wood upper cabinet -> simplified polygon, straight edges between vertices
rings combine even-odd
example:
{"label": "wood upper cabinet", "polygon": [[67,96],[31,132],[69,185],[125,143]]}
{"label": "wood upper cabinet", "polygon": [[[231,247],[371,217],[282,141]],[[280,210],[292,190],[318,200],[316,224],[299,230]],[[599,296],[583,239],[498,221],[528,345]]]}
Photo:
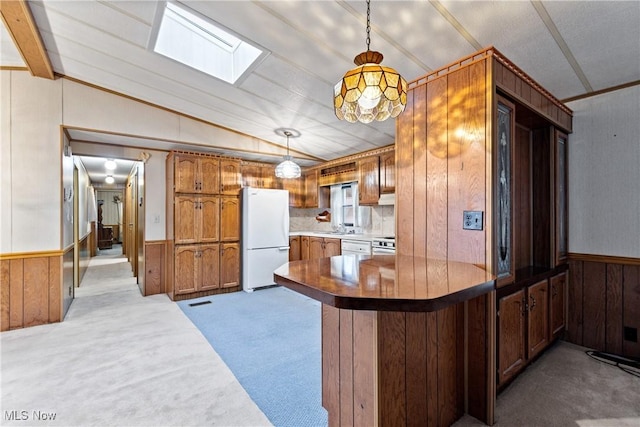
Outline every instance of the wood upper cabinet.
{"label": "wood upper cabinet", "polygon": [[309,246],[309,259],[314,259],[340,255],[341,251],[341,240],[334,238],[325,238],[314,236],[308,236]]}
{"label": "wood upper cabinet", "polygon": [[380,165],[380,193],[382,194],[395,192],[395,151],[385,153],[381,154],[379,163]]}
{"label": "wood upper cabinet", "polygon": [[239,197],[220,197],[220,241],[238,241],[240,234],[240,212]]}
{"label": "wood upper cabinet", "polygon": [[373,205],[377,204],[380,196],[380,179],[379,156],[371,156],[361,159],[359,162],[358,170],[359,182],[359,203],[362,205]]}
{"label": "wood upper cabinet", "polygon": [[238,243],[225,243],[221,245],[220,268],[220,284],[222,288],[226,288],[235,287],[240,285],[240,247]]}
{"label": "wood upper cabinet", "polygon": [[174,216],[175,220],[174,231],[174,236],[175,244],[208,243],[213,242],[217,242],[219,238],[219,198],[215,196],[194,196],[180,195],[175,197],[174,202]]}
{"label": "wood upper cabinet", "polygon": [[315,208],[319,207],[318,188],[318,169],[307,171],[304,175],[305,186],[304,197],[304,208]]}
{"label": "wood upper cabinet", "polygon": [[256,163],[250,163],[246,162],[241,165],[242,179],[242,187],[262,188],[266,188],[270,189],[277,188],[277,183],[275,177],[275,167],[272,165],[267,165]]}
{"label": "wood upper cabinet", "polygon": [[240,191],[242,184],[241,164],[239,160],[227,159],[220,159],[220,193],[227,195],[238,195]]}
{"label": "wood upper cabinet", "polygon": [[219,194],[220,172],[220,163],[218,158],[185,154],[176,154],[174,158],[174,191],[178,193]]}
{"label": "wood upper cabinet", "polygon": [[564,329],[566,316],[565,311],[565,304],[567,288],[567,273],[562,273],[555,276],[550,279],[550,317],[550,337],[555,338],[559,336]]}
{"label": "wood upper cabinet", "polygon": [[297,208],[304,208],[304,177],[293,179],[284,179],[280,180],[280,187],[285,190],[289,191],[289,206]]}
{"label": "wood upper cabinet", "polygon": [[289,236],[289,261],[294,261],[301,260],[301,236]]}
{"label": "wood upper cabinet", "polygon": [[212,244],[210,245],[186,245],[176,246],[175,251],[175,266],[174,289],[175,294],[187,294],[200,291],[204,291],[219,288],[220,284],[219,265],[219,244]]}
{"label": "wood upper cabinet", "polygon": [[498,330],[498,382],[502,384],[520,371],[524,366],[526,358],[525,348],[525,326],[526,306],[525,291],[521,290],[500,299],[498,303],[498,320],[497,324]]}

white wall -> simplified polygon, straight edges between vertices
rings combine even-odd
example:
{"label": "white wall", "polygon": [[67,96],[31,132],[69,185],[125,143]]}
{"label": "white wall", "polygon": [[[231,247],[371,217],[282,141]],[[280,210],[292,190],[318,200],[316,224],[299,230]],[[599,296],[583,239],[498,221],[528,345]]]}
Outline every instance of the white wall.
{"label": "white wall", "polygon": [[0,71],[2,94],[1,122],[3,126],[0,150],[2,157],[2,181],[0,185],[0,204],[2,211],[0,253],[57,250],[63,245],[62,232],[62,191],[61,172],[62,145],[59,126],[62,122],[62,82],[35,78],[25,71]]}
{"label": "white wall", "polygon": [[569,228],[569,251],[575,253],[630,257],[640,257],[640,85],[572,102],[567,105],[574,111],[573,122],[574,133],[569,136],[568,166]]}

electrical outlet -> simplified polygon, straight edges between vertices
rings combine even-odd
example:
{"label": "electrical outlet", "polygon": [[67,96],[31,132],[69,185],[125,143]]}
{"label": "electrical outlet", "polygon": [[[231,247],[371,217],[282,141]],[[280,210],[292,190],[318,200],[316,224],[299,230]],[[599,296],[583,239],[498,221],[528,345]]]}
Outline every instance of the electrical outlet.
{"label": "electrical outlet", "polygon": [[468,230],[483,230],[483,211],[463,211],[463,229]]}

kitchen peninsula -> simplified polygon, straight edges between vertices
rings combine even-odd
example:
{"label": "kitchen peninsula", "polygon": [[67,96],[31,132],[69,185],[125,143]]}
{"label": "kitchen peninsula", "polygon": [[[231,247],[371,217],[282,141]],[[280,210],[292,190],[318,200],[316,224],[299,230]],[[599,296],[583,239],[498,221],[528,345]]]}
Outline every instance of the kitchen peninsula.
{"label": "kitchen peninsula", "polygon": [[487,389],[493,383],[486,377],[486,364],[492,359],[487,337],[487,295],[494,291],[496,278],[480,267],[467,263],[409,256],[379,255],[370,256],[348,255],[290,262],[273,272],[276,283],[322,302],[322,403],[329,413],[329,426],[348,425],[362,426],[383,425],[449,425],[467,412],[487,422],[487,413],[492,413],[493,399]]}

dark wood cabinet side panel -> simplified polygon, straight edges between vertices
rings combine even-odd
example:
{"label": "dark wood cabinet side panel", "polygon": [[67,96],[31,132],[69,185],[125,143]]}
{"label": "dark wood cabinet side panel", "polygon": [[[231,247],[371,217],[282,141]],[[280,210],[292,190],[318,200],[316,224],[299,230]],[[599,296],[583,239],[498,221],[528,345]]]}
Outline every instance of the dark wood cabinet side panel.
{"label": "dark wood cabinet side panel", "polygon": [[535,129],[532,133],[532,204],[531,209],[533,213],[532,221],[532,249],[533,265],[541,267],[551,267],[551,220],[552,216],[551,197],[551,162],[550,141],[551,133],[549,128]]}
{"label": "dark wood cabinet side panel", "polygon": [[[406,425],[407,420],[406,405],[407,400],[406,391],[406,312],[390,312],[382,311],[377,313],[378,319],[378,366],[385,368],[378,371],[378,396],[385,396],[385,400],[379,398],[379,404],[385,404],[379,408],[379,425],[383,426],[400,425]],[[392,400],[388,396],[393,396]]]}
{"label": "dark wood cabinet side panel", "polygon": [[566,337],[568,341],[578,345],[583,345],[583,340],[582,334],[583,328],[583,277],[582,273],[583,261],[570,261],[569,266],[568,294],[567,333]]}
{"label": "dark wood cabinet side panel", "polygon": [[606,302],[606,264],[594,262],[584,262],[583,271],[583,345],[590,348],[599,349],[605,348],[605,330]]}
{"label": "dark wood cabinet side panel", "polygon": [[339,419],[340,409],[340,393],[339,384],[340,380],[339,361],[339,357],[340,345],[339,341],[340,333],[340,310],[336,308],[323,304],[322,307],[322,365],[322,406],[327,410],[329,418],[329,425],[334,426],[340,425]]}
{"label": "dark wood cabinet side panel", "polygon": [[623,266],[614,264],[606,264],[606,317],[605,338],[606,336],[605,350],[611,353],[618,354],[622,354],[623,324],[623,281]]}
{"label": "dark wood cabinet side panel", "polygon": [[[354,350],[353,333],[353,328],[354,310],[340,310],[339,317],[340,329],[339,344],[340,348],[339,365],[340,389],[340,411],[339,413],[340,425],[354,425],[354,403],[353,399],[354,389],[354,365],[353,354]],[[344,396],[352,396],[352,399],[345,399]]]}
{"label": "dark wood cabinet side panel", "polygon": [[420,427],[417,420],[427,420],[428,414],[427,412],[428,408],[424,403],[428,399],[427,379],[427,313],[406,313],[407,371],[411,373],[407,378],[406,392],[407,400],[407,426],[413,426]]}
{"label": "dark wood cabinet side panel", "polygon": [[[625,265],[623,269],[623,281],[624,285],[623,292],[623,327],[636,328],[636,331],[640,331],[640,316],[638,307],[640,307],[640,266],[636,265]],[[623,340],[623,355],[630,357],[640,358],[640,342],[634,342],[630,340]]]}

